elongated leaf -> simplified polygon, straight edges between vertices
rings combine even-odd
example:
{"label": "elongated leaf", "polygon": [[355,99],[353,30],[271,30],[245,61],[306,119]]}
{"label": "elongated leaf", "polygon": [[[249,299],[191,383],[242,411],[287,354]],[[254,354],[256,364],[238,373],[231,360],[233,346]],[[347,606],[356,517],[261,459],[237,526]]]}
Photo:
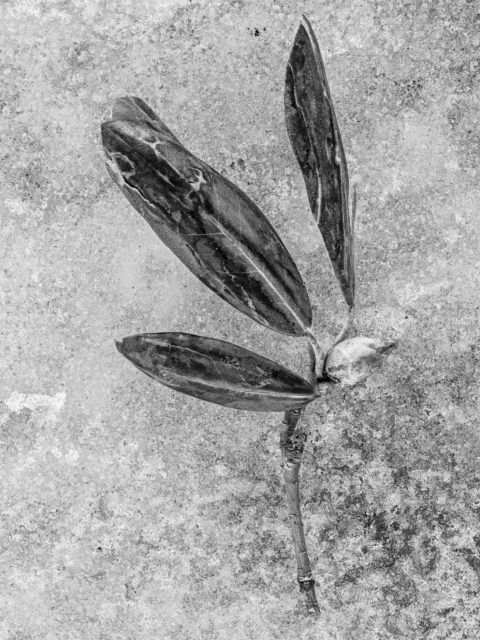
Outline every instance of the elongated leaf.
{"label": "elongated leaf", "polygon": [[292,146],[303,174],[311,210],[325,242],[334,270],[349,308],[354,308],[353,221],[349,215],[348,196],[349,191],[347,165],[339,129],[332,102],[324,66],[316,39],[308,19],[304,16],[296,34],[286,71],[285,110],[286,125]]}
{"label": "elongated leaf", "polygon": [[128,337],[116,343],[119,351],[142,371],[165,386],[206,401],[233,408],[255,411],[281,411],[304,406],[314,399],[314,391],[310,383],[283,366],[250,351],[225,341],[183,333],[148,333]]}
{"label": "elongated leaf", "polygon": [[305,287],[296,266],[275,230],[259,209],[241,190],[220,174],[186,150],[148,106],[137,98],[124,98],[116,102],[113,121],[102,124],[102,135],[109,173],[130,202],[141,214],[160,238],[200,280],[233,306],[263,324],[282,333],[304,336],[311,324],[311,307]]}

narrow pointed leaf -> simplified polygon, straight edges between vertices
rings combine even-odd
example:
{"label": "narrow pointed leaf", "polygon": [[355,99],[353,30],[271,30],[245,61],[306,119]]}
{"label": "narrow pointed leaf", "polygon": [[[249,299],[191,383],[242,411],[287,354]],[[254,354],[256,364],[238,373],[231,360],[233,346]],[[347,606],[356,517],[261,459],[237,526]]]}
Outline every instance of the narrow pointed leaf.
{"label": "narrow pointed leaf", "polygon": [[160,238],[200,280],[225,300],[260,323],[280,332],[292,335],[305,335],[311,326],[311,308],[307,292],[296,266],[275,230],[257,206],[234,184],[186,150],[148,106],[137,98],[121,98],[114,106],[114,120],[102,124],[102,137],[110,175],[130,202],[141,214]]}
{"label": "narrow pointed leaf", "polygon": [[354,308],[353,222],[349,214],[348,197],[349,190],[347,165],[340,133],[328,85],[325,69],[316,38],[307,19],[304,15],[297,32],[287,66],[285,96],[285,118],[290,141],[303,174],[311,210],[322,235],[337,278],[348,306]]}
{"label": "narrow pointed leaf", "polygon": [[310,383],[283,366],[255,353],[225,341],[183,333],[147,333],[128,337],[116,343],[118,350],[138,368],[165,386],[200,399],[227,407],[255,411],[283,411],[304,406],[314,399],[314,391]]}

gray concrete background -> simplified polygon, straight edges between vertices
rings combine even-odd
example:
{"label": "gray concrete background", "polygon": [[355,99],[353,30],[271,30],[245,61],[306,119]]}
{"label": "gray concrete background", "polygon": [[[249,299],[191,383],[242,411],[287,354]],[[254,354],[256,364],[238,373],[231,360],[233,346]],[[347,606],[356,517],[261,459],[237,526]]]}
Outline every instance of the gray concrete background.
{"label": "gray concrete background", "polygon": [[[478,1],[445,2],[242,0],[185,1],[7,0],[0,6],[1,40],[1,303],[0,422],[1,473],[0,638],[8,640],[299,639],[323,640],[476,639],[480,636],[479,301],[479,143],[480,7]],[[317,621],[298,615],[294,560],[286,515],[277,442],[281,414],[259,414],[228,410],[174,393],[141,375],[116,352],[112,339],[143,331],[182,330],[232,340],[305,373],[306,344],[263,329],[214,296],[163,246],[112,183],[104,170],[98,130],[115,97],[133,93],[145,99],[188,147],[243,188],[263,208],[298,263],[313,301],[316,332],[326,344],[344,322],[344,306],[308,208],[303,183],[285,132],[282,103],[284,69],[300,13],[309,15],[323,52],[353,180],[359,185],[357,240],[359,330],[366,335],[397,338],[401,345],[383,372],[353,390],[338,389],[305,412],[310,434],[301,479],[307,535],[323,614]]]}

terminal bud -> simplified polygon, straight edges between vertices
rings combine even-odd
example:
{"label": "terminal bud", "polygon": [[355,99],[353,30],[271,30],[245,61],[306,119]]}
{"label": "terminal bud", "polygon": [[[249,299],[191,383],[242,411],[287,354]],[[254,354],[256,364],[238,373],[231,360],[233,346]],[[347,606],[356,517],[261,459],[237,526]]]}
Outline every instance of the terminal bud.
{"label": "terminal bud", "polygon": [[369,338],[361,335],[341,342],[333,347],[326,359],[325,376],[334,382],[350,386],[361,382],[378,370],[391,352],[396,346],[396,342]]}

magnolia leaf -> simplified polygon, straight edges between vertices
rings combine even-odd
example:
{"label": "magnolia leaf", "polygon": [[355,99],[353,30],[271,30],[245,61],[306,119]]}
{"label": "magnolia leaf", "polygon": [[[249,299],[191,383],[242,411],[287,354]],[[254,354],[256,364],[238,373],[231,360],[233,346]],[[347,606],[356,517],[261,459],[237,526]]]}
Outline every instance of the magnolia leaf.
{"label": "magnolia leaf", "polygon": [[140,98],[132,96],[128,96],[116,99],[112,108],[112,120],[115,121],[121,120],[141,122],[146,123],[160,132],[168,136],[179,144],[178,140],[165,124],[151,108]]}
{"label": "magnolia leaf", "polygon": [[285,367],[253,352],[225,341],[183,333],[148,333],[130,336],[116,343],[118,350],[139,369],[165,386],[200,399],[227,407],[255,411],[283,411],[304,406],[314,399],[314,390],[311,384]]}
{"label": "magnolia leaf", "polygon": [[144,102],[136,98],[122,98],[115,103],[113,120],[102,124],[102,137],[110,175],[130,202],[141,214],[160,238],[199,279],[222,298],[260,323],[282,333],[301,336],[307,334],[311,325],[311,307],[306,289],[296,266],[277,233],[260,210],[238,187],[188,151]]}
{"label": "magnolia leaf", "polygon": [[318,44],[309,21],[304,15],[296,34],[286,71],[285,104],[286,125],[293,149],[303,174],[311,210],[322,235],[335,273],[349,308],[354,308],[354,291],[353,220],[349,213],[348,198],[349,191],[347,165],[340,133],[331,98],[325,70]]}

